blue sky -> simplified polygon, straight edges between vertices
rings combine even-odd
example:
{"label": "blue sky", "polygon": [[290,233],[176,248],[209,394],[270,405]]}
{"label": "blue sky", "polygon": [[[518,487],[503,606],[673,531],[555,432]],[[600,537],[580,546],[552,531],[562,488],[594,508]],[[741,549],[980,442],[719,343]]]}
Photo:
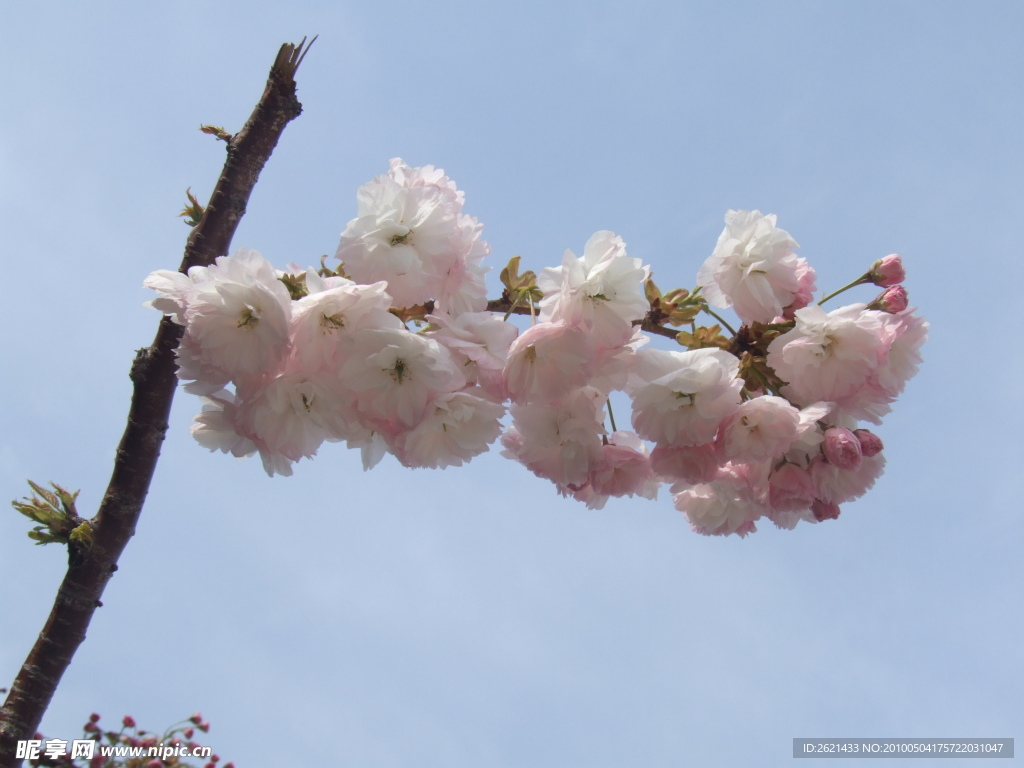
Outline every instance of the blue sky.
{"label": "blue sky", "polygon": [[[890,251],[904,254],[911,300],[933,323],[922,369],[881,429],[889,465],[875,489],[830,524],[723,539],[695,536],[669,499],[612,501],[599,513],[559,498],[549,485],[493,452],[456,471],[403,470],[392,459],[363,474],[358,455],[330,445],[289,478],[267,479],[259,463],[207,454],[187,434],[199,402],[179,391],[161,463],[136,535],[43,724],[46,734],[71,739],[92,710],[112,723],[128,712],[153,729],[200,710],[214,723],[209,743],[239,766],[320,761],[359,766],[742,766],[788,764],[793,736],[1019,737],[1024,718],[1021,595],[1021,359],[1015,345],[1024,204],[1024,55],[1019,43],[1024,11],[1016,2],[547,3],[312,3],[22,4],[6,8],[4,121],[0,125],[0,224],[2,228],[0,479],[9,499],[24,495],[26,477],[82,489],[82,510],[94,510],[106,484],[130,395],[127,373],[134,350],[151,342],[157,319],[140,284],[151,270],[177,267],[188,230],[176,217],[188,186],[204,200],[221,169],[223,146],[196,129],[206,122],[236,130],[251,112],[279,44],[320,34],[297,77],[305,113],[289,127],[262,177],[234,244],[258,249],[277,264],[316,262],[354,215],[356,187],[385,170],[390,157],[443,167],[466,193],[466,211],[482,220],[496,268],[517,252],[530,269],[553,265],[599,229],[615,230],[665,287],[691,286],[731,207],[775,212],[819,274],[819,289],[839,287]],[[1,688],[14,676],[47,614],[67,556],[58,547],[33,548],[14,510],[0,516]]]}

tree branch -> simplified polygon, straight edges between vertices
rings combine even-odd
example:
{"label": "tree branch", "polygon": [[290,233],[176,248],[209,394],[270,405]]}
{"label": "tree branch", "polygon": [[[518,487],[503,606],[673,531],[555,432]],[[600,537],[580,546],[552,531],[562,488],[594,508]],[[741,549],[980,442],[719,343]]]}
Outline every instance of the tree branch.
{"label": "tree branch", "polygon": [[[21,669],[0,712],[0,767],[15,768],[22,762],[15,757],[17,740],[32,738],[64,672],[82,641],[107,582],[117,569],[117,561],[134,532],[158,459],[177,382],[175,354],[183,329],[164,316],[152,345],[138,351],[130,371],[133,392],[127,425],[116,454],[112,476],[96,517],[90,522],[94,539],[89,549],[74,541],[69,544],[69,567],[44,628]],[[302,112],[296,96],[295,73],[310,46],[303,40],[299,45],[283,44],[270,71],[265,91],[243,129],[228,140],[226,163],[201,220],[190,232],[180,270],[185,273],[192,266],[211,264],[217,256],[225,255],[259,176],[287,124]]]}
{"label": "tree branch", "polygon": [[[642,319],[633,321],[633,325],[639,325],[641,329],[649,333],[673,339],[677,336],[678,331],[667,328],[659,322],[659,318],[651,311]],[[489,300],[486,309],[490,312],[509,312],[513,314],[530,315],[531,311],[529,307],[521,304],[513,306],[511,301],[504,294],[501,298]]]}

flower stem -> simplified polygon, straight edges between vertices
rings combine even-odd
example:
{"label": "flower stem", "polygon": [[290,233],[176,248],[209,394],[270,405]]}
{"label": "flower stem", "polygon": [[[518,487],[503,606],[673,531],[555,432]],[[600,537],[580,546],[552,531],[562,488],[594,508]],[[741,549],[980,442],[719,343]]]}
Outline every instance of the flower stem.
{"label": "flower stem", "polygon": [[510,316],[514,311],[521,301],[524,293],[519,292],[513,302],[512,302],[504,316],[503,320],[507,321]]}
{"label": "flower stem", "polygon": [[871,282],[870,273],[866,273],[854,281],[845,286],[822,298],[818,303],[819,307],[827,301],[854,287],[870,282]]}
{"label": "flower stem", "polygon": [[737,332],[729,325],[730,324],[712,310],[705,304],[702,308],[702,310],[708,313],[726,328],[735,338]]}
{"label": "flower stem", "polygon": [[610,396],[606,403],[607,408],[610,422],[613,432],[618,432],[616,425],[612,408]]}

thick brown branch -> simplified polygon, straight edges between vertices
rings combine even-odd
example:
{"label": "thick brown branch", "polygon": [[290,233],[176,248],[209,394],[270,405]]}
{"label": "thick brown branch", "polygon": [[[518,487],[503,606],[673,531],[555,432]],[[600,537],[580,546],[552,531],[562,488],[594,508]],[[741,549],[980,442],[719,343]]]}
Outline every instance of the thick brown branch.
{"label": "thick brown branch", "polygon": [[[139,351],[131,368],[133,394],[126,428],[116,454],[112,476],[93,525],[93,545],[87,550],[72,542],[69,546],[69,566],[45,626],[15,680],[0,713],[0,767],[13,768],[22,762],[15,757],[17,740],[32,738],[61,678],[81,642],[106,585],[117,566],[118,559],[134,532],[153,475],[165,434],[176,382],[174,353],[183,329],[164,317],[152,345]],[[248,122],[229,142],[226,163],[203,216],[188,238],[181,270],[212,263],[217,256],[226,254],[260,173],[274,149],[286,125],[302,112],[296,96],[294,74],[308,47],[304,41],[298,45],[286,44],[280,49],[263,94]]]}

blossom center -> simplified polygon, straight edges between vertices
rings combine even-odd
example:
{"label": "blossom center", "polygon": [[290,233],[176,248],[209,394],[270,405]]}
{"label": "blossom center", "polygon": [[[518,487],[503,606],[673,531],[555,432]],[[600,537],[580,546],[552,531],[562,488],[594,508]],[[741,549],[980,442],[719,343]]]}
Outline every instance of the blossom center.
{"label": "blossom center", "polygon": [[260,317],[260,312],[258,307],[249,306],[247,305],[240,314],[237,326],[239,328],[253,328],[258,324]]}
{"label": "blossom center", "polygon": [[321,314],[320,326],[325,333],[330,333],[338,329],[344,328],[344,315],[341,311],[333,315]]}
{"label": "blossom center", "polygon": [[395,382],[399,384],[403,383],[408,374],[406,363],[402,358],[397,358],[392,368],[388,369],[384,369]]}

